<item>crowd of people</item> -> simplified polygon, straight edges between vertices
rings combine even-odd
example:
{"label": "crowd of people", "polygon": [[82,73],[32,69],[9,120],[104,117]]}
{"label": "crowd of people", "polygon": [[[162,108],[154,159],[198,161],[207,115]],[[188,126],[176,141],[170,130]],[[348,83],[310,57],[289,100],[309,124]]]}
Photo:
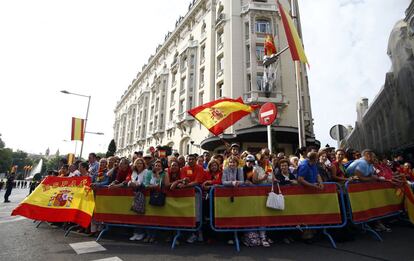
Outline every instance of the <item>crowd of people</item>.
{"label": "crowd of people", "polygon": [[[241,185],[248,186],[259,184],[271,184],[276,181],[281,185],[299,185],[318,190],[324,190],[324,182],[335,182],[342,184],[351,180],[389,182],[398,185],[414,182],[414,172],[410,163],[405,161],[401,155],[397,155],[393,160],[389,160],[385,157],[376,156],[372,150],[367,149],[361,152],[327,147],[320,150],[311,147],[299,149],[297,155],[286,155],[282,152],[272,155],[267,147],[255,154],[245,151],[241,152],[239,145],[235,143],[223,154],[213,154],[206,151],[201,155],[195,154],[181,155],[177,153],[167,156],[164,151],[156,150],[152,153],[134,152],[131,158],[113,156],[106,158],[97,158],[96,154],[90,153],[87,162],[78,161],[70,165],[64,164],[57,172],[50,172],[49,174],[63,177],[84,176],[90,176],[92,180],[92,188],[106,187],[110,189],[119,187],[136,189],[142,187],[152,190],[156,190],[162,187],[172,190],[198,186],[203,190],[202,198],[206,201],[203,205],[203,216],[199,220],[203,222],[203,229],[197,233],[189,234],[186,240],[189,244],[198,241],[210,241],[215,237],[208,225],[209,213],[208,192],[212,186],[219,185],[236,187]],[[269,247],[273,241],[264,230],[249,232],[244,235],[243,244],[250,246],[260,246]],[[156,240],[157,232],[152,230],[135,229],[130,240],[143,240],[150,243]],[[375,222],[375,228],[379,231],[390,231],[390,229],[380,222]],[[306,231],[301,235],[304,240],[311,240],[315,233],[311,231]],[[282,240],[288,244],[293,241],[293,236],[286,232]],[[91,232],[97,232],[95,227]]]}

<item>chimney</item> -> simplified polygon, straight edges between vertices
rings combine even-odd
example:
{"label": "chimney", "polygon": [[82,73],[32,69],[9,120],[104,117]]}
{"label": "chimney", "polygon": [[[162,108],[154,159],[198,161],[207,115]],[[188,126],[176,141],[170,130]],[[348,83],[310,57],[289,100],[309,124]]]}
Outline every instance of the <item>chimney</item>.
{"label": "chimney", "polygon": [[360,101],[357,102],[357,122],[361,123],[364,113],[367,111],[368,107],[368,98],[361,98]]}

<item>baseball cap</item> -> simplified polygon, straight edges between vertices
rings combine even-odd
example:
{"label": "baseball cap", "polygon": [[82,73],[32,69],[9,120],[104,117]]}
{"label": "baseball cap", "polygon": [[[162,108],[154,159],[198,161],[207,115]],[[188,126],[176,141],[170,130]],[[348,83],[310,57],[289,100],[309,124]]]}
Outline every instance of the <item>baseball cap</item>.
{"label": "baseball cap", "polygon": [[255,160],[255,159],[254,155],[252,155],[250,154],[246,156],[245,161],[248,162],[254,162]]}

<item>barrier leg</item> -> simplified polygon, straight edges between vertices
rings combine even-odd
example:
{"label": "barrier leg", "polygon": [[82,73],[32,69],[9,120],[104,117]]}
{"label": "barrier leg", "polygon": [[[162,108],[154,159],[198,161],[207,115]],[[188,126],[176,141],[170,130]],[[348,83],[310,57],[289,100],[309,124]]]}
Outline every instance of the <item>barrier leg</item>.
{"label": "barrier leg", "polygon": [[67,237],[71,231],[72,230],[80,225],[74,225],[70,227],[65,231],[65,232],[64,236]]}
{"label": "barrier leg", "polygon": [[240,252],[240,246],[238,237],[237,232],[238,231],[234,231],[234,241],[236,248],[237,252]]}
{"label": "barrier leg", "polygon": [[37,229],[43,222],[44,221],[40,221],[36,226]]}
{"label": "barrier leg", "polygon": [[322,231],[325,236],[327,236],[330,241],[331,244],[333,248],[337,248],[336,244],[334,240],[330,234],[328,232],[326,228],[324,228],[323,231]]}
{"label": "barrier leg", "polygon": [[181,235],[181,231],[179,230],[177,230],[172,242],[171,249],[174,249],[176,245],[176,243],[178,239]]}
{"label": "barrier leg", "polygon": [[95,241],[98,242],[101,238],[103,235],[103,234],[109,230],[109,226],[105,224],[105,227],[104,228],[99,234]]}
{"label": "barrier leg", "polygon": [[362,223],[362,227],[363,231],[366,231],[371,232],[371,233],[374,237],[375,238],[379,241],[381,242],[383,241],[380,235],[366,223]]}

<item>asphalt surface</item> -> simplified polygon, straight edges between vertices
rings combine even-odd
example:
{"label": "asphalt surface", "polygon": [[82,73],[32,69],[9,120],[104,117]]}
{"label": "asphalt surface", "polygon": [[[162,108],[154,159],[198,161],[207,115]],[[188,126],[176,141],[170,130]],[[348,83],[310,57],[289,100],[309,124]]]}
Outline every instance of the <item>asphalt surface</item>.
{"label": "asphalt surface", "polygon": [[[382,234],[383,242],[376,241],[369,234],[359,233],[356,240],[341,243],[337,242],[338,249],[332,248],[328,241],[323,237],[315,243],[310,245],[298,241],[287,245],[278,241],[269,248],[257,247],[253,248],[241,247],[241,252],[236,252],[234,247],[228,245],[224,242],[217,242],[211,245],[198,243],[193,245],[182,243],[172,251],[169,244],[162,240],[154,244],[147,244],[140,242],[132,242],[128,241],[131,231],[124,229],[112,231],[102,238],[99,243],[105,250],[91,253],[77,254],[70,244],[95,240],[83,234],[71,233],[68,237],[64,237],[64,231],[59,228],[54,228],[47,224],[41,224],[38,229],[33,221],[20,217],[11,217],[10,213],[27,194],[28,189],[14,189],[10,198],[13,203],[0,203],[0,261],[13,260],[101,260],[183,260],[244,260],[375,260],[414,260],[414,228],[403,222],[396,222],[391,225],[393,232]],[[3,202],[4,190],[0,191],[1,202]]]}

